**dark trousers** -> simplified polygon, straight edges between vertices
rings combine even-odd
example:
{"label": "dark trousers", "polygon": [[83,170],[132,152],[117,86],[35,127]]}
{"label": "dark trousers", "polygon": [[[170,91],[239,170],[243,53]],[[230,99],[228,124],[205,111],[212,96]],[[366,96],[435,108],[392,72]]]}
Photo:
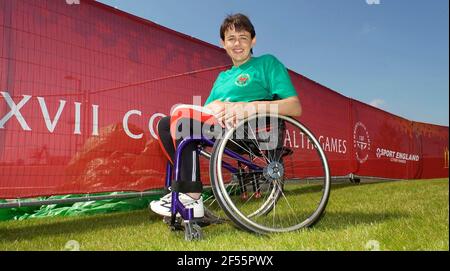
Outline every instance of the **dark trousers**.
{"label": "dark trousers", "polygon": [[[178,183],[172,182],[172,191],[175,191],[185,193],[201,193],[203,188],[200,177],[199,156],[197,152],[198,146],[198,142],[194,142],[187,144],[181,154],[180,169],[180,179]],[[175,160],[175,147],[173,143],[173,139],[170,132],[170,117],[163,117],[159,122],[157,127],[159,138],[165,151],[173,163]],[[203,127],[203,123],[190,119],[181,119],[177,124],[177,130],[181,131],[185,125],[189,125],[190,129],[189,136],[195,135],[199,136],[197,130],[194,134],[194,122],[197,122],[197,127]],[[184,138],[180,138],[175,141],[177,148],[183,139]]]}

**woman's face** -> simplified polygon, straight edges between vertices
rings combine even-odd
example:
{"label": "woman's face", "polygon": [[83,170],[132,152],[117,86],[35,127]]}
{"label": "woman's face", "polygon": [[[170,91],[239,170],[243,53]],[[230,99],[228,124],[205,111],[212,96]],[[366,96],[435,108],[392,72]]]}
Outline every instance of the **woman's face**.
{"label": "woman's face", "polygon": [[221,40],[222,45],[232,60],[234,65],[238,66],[244,63],[249,60],[251,56],[250,51],[256,43],[256,37],[251,38],[251,34],[247,31],[243,30],[244,31],[236,31],[233,27],[224,32],[224,40]]}

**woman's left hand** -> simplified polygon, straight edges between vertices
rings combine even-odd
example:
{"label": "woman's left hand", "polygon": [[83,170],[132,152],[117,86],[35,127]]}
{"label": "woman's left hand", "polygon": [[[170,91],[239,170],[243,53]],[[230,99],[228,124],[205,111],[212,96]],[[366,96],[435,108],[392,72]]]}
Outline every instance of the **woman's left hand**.
{"label": "woman's left hand", "polygon": [[236,102],[234,103],[230,102],[226,102],[225,105],[225,110],[224,110],[215,116],[218,120],[220,124],[224,127],[230,128],[235,126],[239,121],[245,118],[253,115],[256,111],[252,103],[244,102]]}

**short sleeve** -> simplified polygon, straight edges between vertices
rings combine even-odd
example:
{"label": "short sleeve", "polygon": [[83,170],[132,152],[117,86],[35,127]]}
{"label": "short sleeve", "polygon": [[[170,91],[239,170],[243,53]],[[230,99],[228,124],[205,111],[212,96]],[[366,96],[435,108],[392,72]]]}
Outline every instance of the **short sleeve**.
{"label": "short sleeve", "polygon": [[216,88],[218,87],[219,83],[218,83],[220,78],[222,74],[222,72],[221,72],[216,79],[216,81],[214,83],[209,96],[206,101],[204,105],[205,106],[210,103],[217,99],[216,96]]}
{"label": "short sleeve", "polygon": [[210,103],[215,100],[214,95],[214,87],[211,91],[211,92],[204,105],[205,106],[209,104]]}
{"label": "short sleeve", "polygon": [[283,99],[294,96],[297,96],[297,92],[295,88],[292,83],[290,76],[285,66],[274,56],[268,55],[267,64],[268,77],[270,90],[273,96],[277,96],[281,99]]}

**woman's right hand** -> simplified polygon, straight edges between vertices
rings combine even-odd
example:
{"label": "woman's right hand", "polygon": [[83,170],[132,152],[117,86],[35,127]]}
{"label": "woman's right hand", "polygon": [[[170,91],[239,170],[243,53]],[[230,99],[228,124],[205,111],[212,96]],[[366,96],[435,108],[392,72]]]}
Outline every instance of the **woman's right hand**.
{"label": "woman's right hand", "polygon": [[205,106],[208,109],[214,112],[214,115],[216,115],[224,111],[225,109],[225,102],[223,102],[219,100],[216,100],[212,102]]}
{"label": "woman's right hand", "polygon": [[215,118],[219,120],[219,124],[223,127],[225,126],[223,122],[220,121],[223,116],[224,116],[225,112],[225,108],[227,103],[219,100],[215,100],[207,105],[205,107],[210,110],[213,111]]}

